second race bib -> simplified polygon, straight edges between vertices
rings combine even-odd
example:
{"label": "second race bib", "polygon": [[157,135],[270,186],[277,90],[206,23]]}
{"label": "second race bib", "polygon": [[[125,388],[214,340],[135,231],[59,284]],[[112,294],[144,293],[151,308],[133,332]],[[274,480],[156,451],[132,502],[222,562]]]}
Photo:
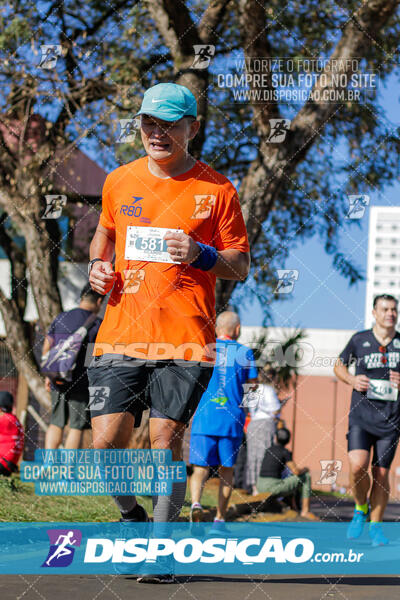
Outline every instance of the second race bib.
{"label": "second race bib", "polygon": [[391,382],[386,380],[372,379],[370,381],[370,386],[367,391],[367,398],[373,399],[377,399],[387,401],[396,401],[398,394],[398,388],[391,384]]}
{"label": "second race bib", "polygon": [[163,238],[167,232],[182,232],[182,230],[156,227],[128,226],[127,230],[125,250],[125,259],[128,260],[152,262],[158,262],[180,264],[179,262],[172,259],[167,249],[167,245]]}

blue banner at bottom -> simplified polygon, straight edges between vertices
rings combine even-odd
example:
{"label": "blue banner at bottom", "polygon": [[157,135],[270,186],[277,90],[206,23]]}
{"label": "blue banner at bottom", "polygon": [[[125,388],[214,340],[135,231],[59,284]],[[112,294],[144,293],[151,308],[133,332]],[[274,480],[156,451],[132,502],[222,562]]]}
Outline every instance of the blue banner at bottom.
{"label": "blue banner at bottom", "polygon": [[367,527],[360,538],[350,540],[346,538],[347,523],[228,523],[216,530],[211,523],[197,524],[181,523],[0,523],[0,574],[127,574],[136,575],[146,573],[201,574],[286,574],[400,574],[400,523],[383,523],[382,528],[389,541],[389,545],[373,547]]}

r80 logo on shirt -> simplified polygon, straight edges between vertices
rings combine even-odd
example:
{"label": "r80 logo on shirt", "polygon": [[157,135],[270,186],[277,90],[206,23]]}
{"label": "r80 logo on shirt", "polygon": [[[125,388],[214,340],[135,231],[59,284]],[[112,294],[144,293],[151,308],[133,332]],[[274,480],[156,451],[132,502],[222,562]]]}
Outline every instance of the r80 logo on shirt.
{"label": "r80 logo on shirt", "polygon": [[207,194],[203,195],[194,195],[195,204],[195,208],[193,213],[190,219],[205,219],[210,216],[212,207],[215,206],[216,196],[211,194]]}
{"label": "r80 logo on shirt", "polygon": [[138,292],[141,284],[145,277],[145,272],[143,268],[138,270],[124,270],[124,278],[123,287],[120,293],[131,293],[133,294]]}

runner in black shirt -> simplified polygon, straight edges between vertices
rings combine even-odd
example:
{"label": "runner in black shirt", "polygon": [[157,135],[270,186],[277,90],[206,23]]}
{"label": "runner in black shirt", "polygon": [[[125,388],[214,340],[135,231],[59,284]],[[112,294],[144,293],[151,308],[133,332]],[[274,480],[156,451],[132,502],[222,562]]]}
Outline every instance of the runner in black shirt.
{"label": "runner in black shirt", "polygon": [[[400,403],[398,389],[400,382],[400,335],[395,329],[398,317],[397,300],[388,294],[375,297],[373,312],[375,323],[374,328],[354,334],[340,355],[334,370],[337,377],[353,387],[349,417],[349,430],[347,434],[351,481],[356,504],[353,519],[348,528],[348,538],[360,537],[365,523],[371,515],[370,535],[373,545],[383,545],[389,543],[380,526],[389,495],[389,470],[395,454],[400,432]],[[368,470],[371,448],[373,448],[372,471],[372,488]],[[355,376],[349,372],[348,367],[355,363]],[[369,500],[371,508],[370,512],[367,498],[370,490]]]}

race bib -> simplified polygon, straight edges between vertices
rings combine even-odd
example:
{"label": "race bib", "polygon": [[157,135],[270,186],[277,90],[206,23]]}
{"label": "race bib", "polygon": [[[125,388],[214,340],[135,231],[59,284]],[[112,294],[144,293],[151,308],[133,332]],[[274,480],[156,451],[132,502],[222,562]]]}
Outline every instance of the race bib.
{"label": "race bib", "polygon": [[128,226],[127,230],[125,252],[125,260],[170,263],[179,264],[181,263],[172,259],[167,249],[167,245],[163,238],[167,232],[181,232],[183,230],[153,227]]}
{"label": "race bib", "polygon": [[375,399],[387,401],[396,401],[398,394],[398,388],[393,385],[390,381],[384,380],[374,379],[370,379],[369,386],[367,393],[367,398],[371,399]]}

